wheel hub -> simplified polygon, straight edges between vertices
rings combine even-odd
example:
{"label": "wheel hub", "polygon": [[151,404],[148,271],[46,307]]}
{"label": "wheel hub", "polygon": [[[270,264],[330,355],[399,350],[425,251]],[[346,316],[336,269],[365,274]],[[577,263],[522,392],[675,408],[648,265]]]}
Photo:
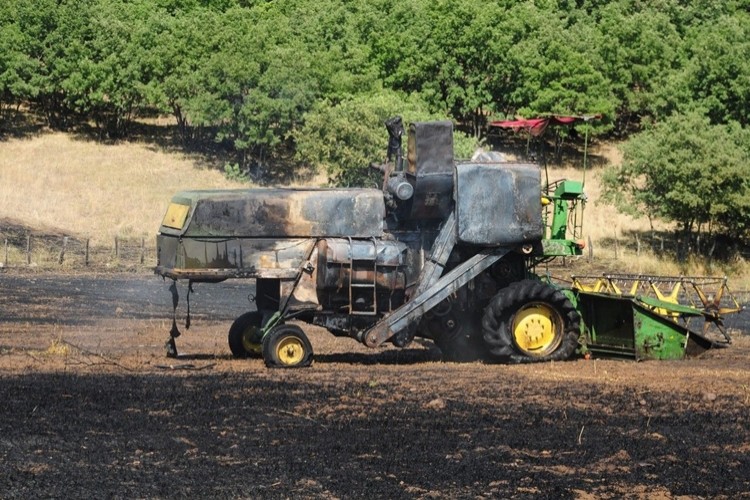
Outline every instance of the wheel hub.
{"label": "wheel hub", "polygon": [[285,365],[293,365],[301,362],[304,356],[304,347],[298,339],[291,337],[287,337],[278,343],[277,353],[278,359]]}
{"label": "wheel hub", "polygon": [[561,340],[558,332],[560,323],[557,312],[546,304],[528,304],[516,313],[513,322],[513,334],[516,345],[522,350],[531,355],[542,356],[555,349]]}
{"label": "wheel hub", "polygon": [[242,339],[242,343],[245,350],[250,353],[261,353],[261,345],[259,339],[260,328],[254,326],[250,326],[243,332]]}

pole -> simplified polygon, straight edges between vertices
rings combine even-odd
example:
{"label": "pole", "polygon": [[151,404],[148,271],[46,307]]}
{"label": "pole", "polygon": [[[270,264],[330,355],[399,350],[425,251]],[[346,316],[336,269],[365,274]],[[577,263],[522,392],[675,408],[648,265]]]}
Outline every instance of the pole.
{"label": "pole", "polygon": [[615,240],[615,259],[616,261],[619,257],[619,241],[617,236],[617,232],[615,229],[615,236],[614,234]]}
{"label": "pole", "polygon": [[584,150],[583,166],[582,181],[582,189],[585,185],[585,180],[587,164],[587,150],[588,146],[589,128],[588,124],[586,124]]}
{"label": "pole", "polygon": [[59,257],[59,265],[62,265],[64,262],[64,258],[68,242],[68,238],[67,236],[63,238],[63,242],[61,251]]}

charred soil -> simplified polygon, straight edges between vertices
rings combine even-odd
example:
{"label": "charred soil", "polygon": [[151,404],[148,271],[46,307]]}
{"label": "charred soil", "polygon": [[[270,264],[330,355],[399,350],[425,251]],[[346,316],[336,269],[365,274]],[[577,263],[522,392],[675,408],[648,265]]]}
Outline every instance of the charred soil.
{"label": "charred soil", "polygon": [[642,362],[593,359],[519,366],[443,363],[438,350],[428,343],[374,350],[306,326],[316,353],[313,367],[299,370],[268,370],[260,359],[232,360],[226,342],[230,321],[247,309],[252,288],[242,281],[196,286],[191,299],[192,328],[185,330],[186,290],[180,289],[178,359],[166,359],[164,346],[172,321],[169,284],[149,275],[108,275],[58,276],[3,273],[0,282],[0,497],[248,497],[273,498],[666,498],[689,497],[750,498],[750,371],[750,336],[737,332],[732,347],[709,352],[701,358],[672,362]]}

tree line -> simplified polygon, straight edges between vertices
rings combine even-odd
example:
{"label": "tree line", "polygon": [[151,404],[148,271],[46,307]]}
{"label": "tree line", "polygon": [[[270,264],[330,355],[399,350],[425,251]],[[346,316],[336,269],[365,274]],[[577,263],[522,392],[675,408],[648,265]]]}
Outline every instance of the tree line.
{"label": "tree line", "polygon": [[[157,114],[174,115],[182,142],[213,141],[233,150],[241,170],[253,165],[271,165],[280,154],[327,170],[335,183],[357,183],[359,168],[383,154],[382,119],[401,112],[407,121],[434,117],[451,118],[463,133],[456,139],[459,152],[466,152],[486,135],[489,119],[546,114],[603,114],[604,120],[589,126],[592,133],[624,138],[684,115],[702,128],[720,127],[732,136],[730,179],[747,155],[746,129],[750,115],[750,7],[747,0],[611,0],[284,0],[6,0],[0,4],[0,117],[7,118],[23,105],[42,115],[50,127],[62,129],[92,123],[101,137],[126,138],[135,117]],[[654,217],[670,215],[637,195],[645,174],[630,161],[648,145],[636,143],[626,155],[626,169],[609,175],[633,187],[632,196],[610,196],[623,206],[646,208]],[[728,216],[720,221],[710,213],[683,224],[725,223],[737,215],[738,204],[715,209]]]}

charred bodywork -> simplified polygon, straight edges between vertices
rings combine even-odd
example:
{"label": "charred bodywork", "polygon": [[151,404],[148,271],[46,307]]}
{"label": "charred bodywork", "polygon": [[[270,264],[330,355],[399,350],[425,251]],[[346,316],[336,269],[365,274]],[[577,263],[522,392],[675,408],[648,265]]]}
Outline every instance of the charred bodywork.
{"label": "charred bodywork", "polygon": [[171,278],[185,278],[198,281],[204,279],[213,280],[234,277],[269,277],[288,278],[297,276],[302,262],[309,257],[315,243],[309,234],[317,234],[325,237],[368,238],[381,238],[383,234],[382,222],[385,212],[382,194],[379,190],[335,190],[253,189],[226,191],[193,191],[180,193],[172,199],[158,237],[158,273]]}
{"label": "charred bodywork", "polygon": [[[416,335],[434,340],[447,359],[517,361],[563,359],[574,353],[583,328],[575,297],[537,279],[531,271],[536,262],[558,255],[580,255],[581,245],[564,238],[568,207],[584,196],[579,186],[557,186],[553,192],[541,186],[540,168],[535,164],[479,161],[454,162],[451,122],[414,123],[409,126],[407,155],[402,159],[400,147],[401,121],[390,121],[389,157],[395,160],[380,167],[384,174],[383,189],[260,189],[183,192],[173,196],[157,237],[158,257],[157,273],[168,278],[210,283],[231,278],[255,278],[257,311],[240,316],[229,331],[231,352],[240,357],[261,351],[268,366],[305,366],[311,358],[311,346],[300,327],[284,323],[292,318],[323,326],[336,335],[350,336],[373,348],[387,341],[405,347]],[[554,221],[545,225],[541,206],[554,200]]]}

